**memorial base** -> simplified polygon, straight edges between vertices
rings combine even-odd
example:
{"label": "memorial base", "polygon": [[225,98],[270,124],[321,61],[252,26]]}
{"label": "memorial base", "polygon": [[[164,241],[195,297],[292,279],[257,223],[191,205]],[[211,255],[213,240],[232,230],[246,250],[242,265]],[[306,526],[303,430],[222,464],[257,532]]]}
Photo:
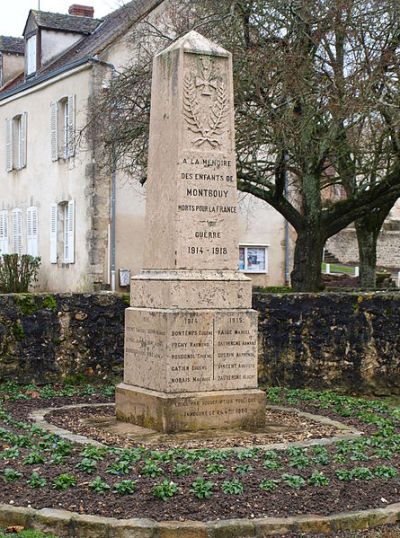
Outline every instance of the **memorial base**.
{"label": "memorial base", "polygon": [[265,393],[258,389],[250,389],[167,394],[122,383],[116,387],[116,415],[118,420],[131,423],[165,433],[174,433],[188,431],[196,431],[206,429],[242,429],[248,431],[255,431],[265,426]]}

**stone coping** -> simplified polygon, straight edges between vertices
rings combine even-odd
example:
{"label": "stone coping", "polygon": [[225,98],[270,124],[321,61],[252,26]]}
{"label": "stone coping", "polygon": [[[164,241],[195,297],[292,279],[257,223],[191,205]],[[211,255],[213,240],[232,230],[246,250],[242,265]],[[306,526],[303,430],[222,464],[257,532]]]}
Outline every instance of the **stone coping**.
{"label": "stone coping", "polygon": [[221,521],[199,522],[192,521],[182,522],[173,521],[165,522],[158,522],[148,519],[133,519],[121,520],[112,518],[79,514],[63,510],[47,509],[36,510],[32,508],[16,507],[0,503],[0,527],[20,526],[45,532],[51,532],[63,538],[229,538],[261,538],[288,533],[319,533],[326,534],[341,531],[358,531],[383,525],[396,524],[400,519],[400,503],[395,503],[383,508],[339,513],[328,516],[306,515],[283,518],[270,517],[249,519],[234,519]]}
{"label": "stone coping", "polygon": [[[303,441],[294,441],[288,442],[272,443],[265,445],[252,445],[257,448],[266,449],[283,450],[291,446],[295,447],[304,448],[317,445],[329,445],[339,441],[355,439],[364,433],[341,423],[321,415],[317,415],[301,411],[295,408],[276,405],[266,405],[266,409],[295,413],[299,416],[318,422],[322,424],[332,426],[343,431],[343,434],[330,437],[320,438],[314,438]],[[75,443],[85,445],[89,444],[100,447],[107,447],[109,446],[82,435],[77,434],[52,424],[45,419],[46,415],[55,411],[86,408],[89,407],[108,407],[116,405],[111,403],[104,403],[102,404],[74,404],[57,407],[44,408],[33,411],[29,414],[29,418],[35,422],[44,429],[61,437]],[[241,450],[242,447],[230,447],[225,450]]]}

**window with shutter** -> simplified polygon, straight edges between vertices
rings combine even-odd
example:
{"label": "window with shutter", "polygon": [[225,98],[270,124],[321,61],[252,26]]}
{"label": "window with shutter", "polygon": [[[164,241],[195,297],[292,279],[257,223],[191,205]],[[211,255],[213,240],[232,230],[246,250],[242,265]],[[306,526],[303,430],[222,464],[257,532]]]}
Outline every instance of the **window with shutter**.
{"label": "window with shutter", "polygon": [[75,95],[69,95],[67,101],[68,128],[68,135],[67,146],[68,150],[67,153],[67,157],[73,157],[75,152]]}
{"label": "window with shutter", "polygon": [[0,255],[4,254],[8,254],[8,211],[6,210],[1,210],[0,213]]}
{"label": "window with shutter", "polygon": [[52,204],[51,207],[50,230],[50,263],[55,264],[57,263],[57,236],[58,230],[57,232],[58,226],[58,204]]}
{"label": "window with shutter", "polygon": [[27,40],[26,51],[26,71],[27,75],[35,74],[37,67],[37,63],[36,59],[37,55],[37,43],[36,34]]}
{"label": "window with shutter", "polygon": [[75,251],[75,201],[69,201],[68,204],[68,250],[69,248],[68,257],[68,263],[75,263],[75,255],[74,257]]}
{"label": "window with shutter", "polygon": [[51,102],[51,117],[50,121],[51,137],[51,155],[52,161],[57,161],[59,157],[58,142],[58,122],[57,118],[58,114],[58,102]]}
{"label": "window with shutter", "polygon": [[69,263],[69,235],[68,231],[69,227],[69,216],[68,203],[63,204],[63,262],[65,263]]}
{"label": "window with shutter", "polygon": [[12,171],[13,167],[13,138],[12,127],[13,123],[11,119],[7,119],[6,122],[6,168],[7,172],[8,172]]}
{"label": "window with shutter", "polygon": [[26,167],[26,163],[27,145],[26,143],[27,139],[27,113],[25,112],[20,116],[19,125],[19,164],[18,168],[22,168]]}
{"label": "window with shutter", "polygon": [[65,203],[63,207],[64,226],[63,233],[64,246],[63,247],[63,262],[67,264],[74,263],[74,254],[75,246],[74,248],[75,230],[75,205],[74,201],[70,201]]}
{"label": "window with shutter", "polygon": [[34,256],[38,256],[38,213],[36,207],[31,207],[27,209],[27,254]]}
{"label": "window with shutter", "polygon": [[23,253],[22,246],[22,210],[17,208],[12,211],[12,253],[16,253],[20,255]]}
{"label": "window with shutter", "polygon": [[27,157],[27,147],[26,143],[27,139],[27,113],[25,112],[22,114],[17,115],[10,119],[6,119],[6,170],[11,171],[14,169],[18,170],[26,167]]}
{"label": "window with shutter", "polygon": [[56,103],[51,103],[51,148],[52,160],[55,161],[60,158],[67,159],[74,156],[75,152],[75,95],[71,95],[62,98]]}

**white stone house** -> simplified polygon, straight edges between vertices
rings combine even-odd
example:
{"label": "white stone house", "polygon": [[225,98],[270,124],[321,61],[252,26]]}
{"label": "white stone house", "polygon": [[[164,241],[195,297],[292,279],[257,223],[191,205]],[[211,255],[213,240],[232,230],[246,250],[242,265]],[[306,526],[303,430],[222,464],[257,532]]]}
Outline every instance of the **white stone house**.
{"label": "white stone house", "polygon": [[[104,83],[113,69],[119,71],[135,58],[135,44],[132,36],[135,26],[150,18],[154,24],[161,24],[170,0],[133,0],[124,7],[111,13],[103,19],[94,18],[93,8],[73,4],[66,15],[30,10],[22,38],[0,37],[0,252],[38,255],[42,259],[38,289],[52,291],[88,291],[96,287],[119,289],[127,270],[134,274],[141,270],[144,248],[144,212],[145,188],[120,174],[108,175],[98,168],[98,149],[90,139],[84,144],[76,145],[76,135],[87,125],[89,99],[104,87]],[[285,260],[285,220],[271,207],[250,195],[240,195],[240,243],[238,247],[238,262],[242,270],[253,278],[255,285],[282,285],[289,267]]]}

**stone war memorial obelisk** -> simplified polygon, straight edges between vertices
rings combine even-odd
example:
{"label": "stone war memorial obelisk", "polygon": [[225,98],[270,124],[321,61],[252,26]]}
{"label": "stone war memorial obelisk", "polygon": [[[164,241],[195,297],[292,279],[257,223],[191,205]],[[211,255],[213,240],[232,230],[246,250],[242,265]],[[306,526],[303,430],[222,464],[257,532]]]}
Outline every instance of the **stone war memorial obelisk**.
{"label": "stone war memorial obelisk", "polygon": [[131,281],[131,307],[126,310],[124,380],[116,389],[116,419],[163,432],[174,432],[241,428],[247,430],[262,428],[265,422],[265,394],[257,388],[257,313],[251,309],[251,281],[238,271],[238,222],[234,127],[232,55],[193,30],[154,58],[153,71],[146,211],[146,229],[144,270]]}

